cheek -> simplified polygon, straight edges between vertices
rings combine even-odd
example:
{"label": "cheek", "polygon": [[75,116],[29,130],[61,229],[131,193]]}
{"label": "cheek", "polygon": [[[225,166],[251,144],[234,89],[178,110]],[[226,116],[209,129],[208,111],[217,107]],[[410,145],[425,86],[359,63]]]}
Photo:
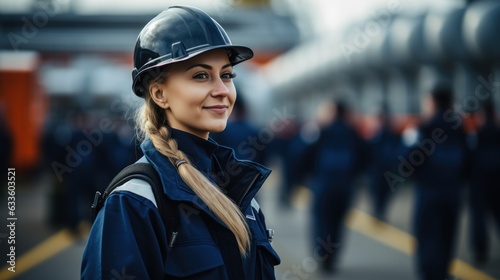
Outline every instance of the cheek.
{"label": "cheek", "polygon": [[234,91],[234,87],[233,90],[231,92],[228,96],[229,102],[232,105],[230,106],[234,105],[235,102],[237,98],[237,94],[235,90]]}
{"label": "cheek", "polygon": [[234,107],[234,106],[236,99],[236,94],[234,94],[229,96],[228,95],[229,105],[230,103],[229,110],[229,115],[231,114]]}
{"label": "cheek", "polygon": [[184,111],[186,110],[193,111],[191,110],[198,108],[196,107],[200,107],[203,102],[203,95],[189,92],[183,92],[181,93],[176,95],[172,100],[172,105],[175,106]]}

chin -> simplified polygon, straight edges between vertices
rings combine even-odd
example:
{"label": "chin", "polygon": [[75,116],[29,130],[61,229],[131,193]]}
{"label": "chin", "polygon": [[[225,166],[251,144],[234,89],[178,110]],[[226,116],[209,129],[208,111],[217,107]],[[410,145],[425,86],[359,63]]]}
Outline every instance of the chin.
{"label": "chin", "polygon": [[214,133],[221,132],[226,128],[226,122],[224,122],[224,123],[212,125],[209,130],[209,131]]}

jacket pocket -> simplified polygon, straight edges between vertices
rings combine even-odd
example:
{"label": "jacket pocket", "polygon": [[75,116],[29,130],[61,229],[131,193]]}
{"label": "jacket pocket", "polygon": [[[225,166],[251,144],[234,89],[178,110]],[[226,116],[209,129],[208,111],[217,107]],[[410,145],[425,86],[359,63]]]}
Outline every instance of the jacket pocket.
{"label": "jacket pocket", "polygon": [[224,264],[221,253],[215,244],[201,244],[187,244],[177,245],[169,249],[165,266],[165,272],[168,279],[226,279],[223,267]]}
{"label": "jacket pocket", "polygon": [[279,265],[281,261],[277,253],[274,249],[269,241],[265,240],[266,241],[257,241],[257,251],[258,271],[261,275],[256,279],[263,279],[267,280],[270,279],[275,279],[274,266]]}

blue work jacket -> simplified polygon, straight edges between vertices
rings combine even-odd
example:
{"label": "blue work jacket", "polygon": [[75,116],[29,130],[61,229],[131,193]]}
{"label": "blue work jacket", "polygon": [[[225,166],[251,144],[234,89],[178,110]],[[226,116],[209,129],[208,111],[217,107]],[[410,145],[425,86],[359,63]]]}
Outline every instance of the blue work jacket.
{"label": "blue work jacket", "polygon": [[[315,195],[321,197],[325,195],[331,195],[333,191],[337,192],[349,193],[353,192],[351,186],[368,161],[368,157],[369,151],[366,143],[346,121],[342,119],[338,119],[322,130],[318,140],[310,145],[303,154],[303,157],[299,159],[299,164],[296,168],[300,168],[307,173],[312,175],[312,190]],[[297,173],[302,171],[295,171]]]}
{"label": "blue work jacket", "polygon": [[172,136],[177,142],[179,147],[189,158],[194,166],[217,184],[238,205],[245,216],[251,233],[251,246],[245,257],[240,254],[234,235],[207,207],[203,202],[181,178],[176,169],[167,158],[156,150],[149,139],[145,140],[141,146],[146,159],[159,172],[165,194],[170,200],[178,205],[178,215],[174,230],[166,227],[151,195],[143,195],[133,190],[146,182],[134,178],[120,187],[109,196],[94,222],[84,251],[81,272],[82,279],[232,279],[275,279],[274,266],[280,263],[279,257],[271,245],[263,214],[254,197],[271,171],[258,163],[235,159],[233,150],[219,145],[209,139],[208,141],[182,131],[171,129]]}
{"label": "blue work jacket", "polygon": [[432,193],[443,199],[458,201],[460,200],[455,197],[460,194],[462,185],[469,179],[471,153],[467,143],[467,137],[462,125],[458,126],[445,118],[446,112],[438,111],[433,118],[419,129],[419,144],[415,145],[409,155],[408,159],[415,169],[415,179],[417,187],[417,191],[428,194]]}

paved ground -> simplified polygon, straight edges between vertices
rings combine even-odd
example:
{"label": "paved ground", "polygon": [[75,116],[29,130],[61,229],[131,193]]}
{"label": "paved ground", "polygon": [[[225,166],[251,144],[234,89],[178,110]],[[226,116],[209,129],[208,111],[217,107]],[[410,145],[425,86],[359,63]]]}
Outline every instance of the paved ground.
{"label": "paved ground", "polygon": [[[411,188],[403,188],[395,192],[387,223],[383,223],[370,216],[367,201],[362,189],[346,224],[345,238],[341,245],[342,255],[336,274],[326,276],[318,273],[317,264],[308,245],[309,226],[308,211],[308,193],[304,188],[295,193],[294,206],[290,211],[279,208],[276,202],[276,188],[279,176],[278,167],[260,194],[260,204],[266,215],[268,226],[274,228],[276,232],[274,246],[282,258],[282,263],[277,269],[277,279],[358,279],[416,279],[413,269],[413,238],[409,235],[412,204]],[[7,255],[10,250],[8,242],[9,230],[5,228],[0,229],[0,257],[4,266],[0,272],[0,279],[40,279],[67,280],[78,279],[82,252],[85,242],[85,235],[81,238],[76,238],[63,228],[48,226],[50,187],[47,180],[43,178],[37,178],[36,183],[18,182],[16,201],[17,217],[15,235],[16,272],[7,271]],[[500,243],[499,238],[493,239],[491,261],[480,268],[473,266],[466,245],[466,234],[467,218],[466,211],[463,211],[462,222],[457,249],[457,258],[452,269],[453,279],[500,279]],[[0,218],[6,222],[7,211],[1,211]]]}

